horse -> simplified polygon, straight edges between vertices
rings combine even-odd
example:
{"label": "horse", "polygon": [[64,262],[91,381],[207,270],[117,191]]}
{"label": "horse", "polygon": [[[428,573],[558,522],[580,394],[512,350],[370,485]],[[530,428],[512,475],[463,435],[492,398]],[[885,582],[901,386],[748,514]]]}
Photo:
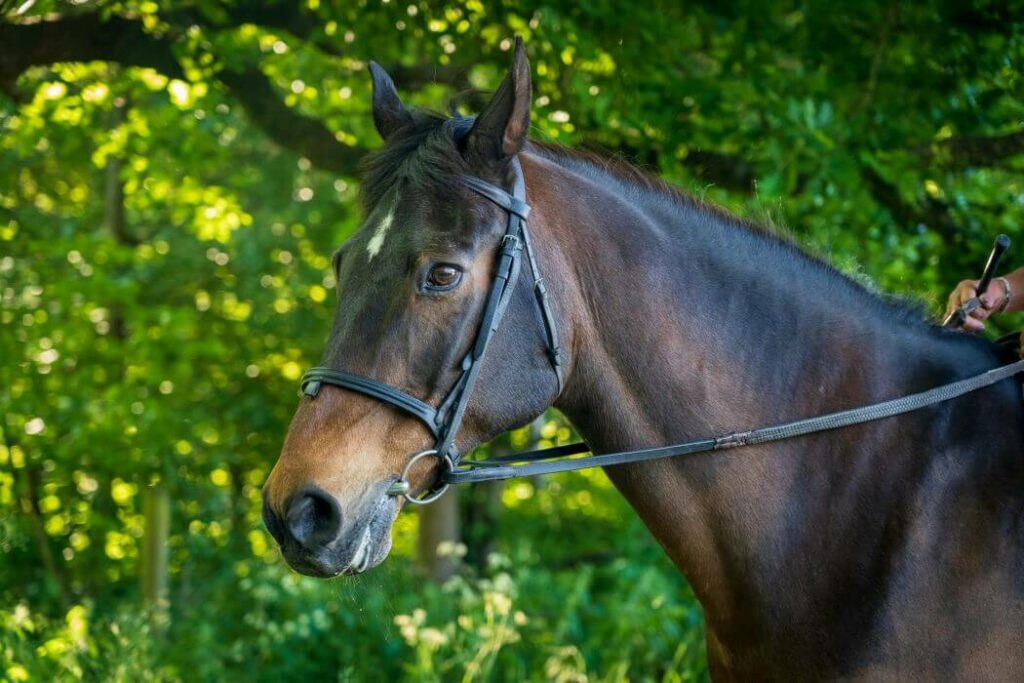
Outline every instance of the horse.
{"label": "horse", "polygon": [[[940,328],[914,307],[876,293],[780,236],[703,202],[627,164],[528,140],[531,95],[530,66],[518,40],[508,74],[478,117],[445,116],[407,109],[385,71],[371,64],[373,120],[385,144],[365,161],[361,191],[366,224],[332,258],[340,294],[322,365],[386,382],[430,406],[438,406],[452,386],[480,325],[507,213],[458,180],[471,176],[510,190],[520,166],[531,208],[530,228],[561,343],[561,378],[553,374],[544,330],[525,268],[486,353],[455,444],[461,452],[535,419],[552,405],[564,413],[595,453],[655,446],[877,402],[971,376],[1002,364],[997,348],[987,341]],[[1007,379],[965,397],[893,418],[768,444],[604,468],[688,582],[704,608],[709,669],[717,680],[922,679],[1022,680],[1024,674],[1024,514],[1024,414],[1017,379]],[[326,386],[301,399],[264,492],[264,521],[293,569],[320,578],[363,572],[383,562],[391,547],[391,527],[406,499],[387,495],[389,488],[433,437],[422,421],[362,393]],[[422,458],[407,473],[412,487],[428,491],[441,469],[438,458]]]}

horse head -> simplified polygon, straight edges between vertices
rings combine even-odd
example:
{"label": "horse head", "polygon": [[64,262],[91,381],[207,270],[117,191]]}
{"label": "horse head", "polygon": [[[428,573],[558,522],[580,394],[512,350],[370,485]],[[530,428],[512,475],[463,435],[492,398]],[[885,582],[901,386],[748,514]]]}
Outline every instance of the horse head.
{"label": "horse head", "polygon": [[[460,180],[475,177],[500,188],[512,187],[516,158],[527,138],[531,93],[529,65],[521,42],[517,40],[510,70],[484,111],[477,118],[441,117],[406,109],[389,75],[372,63],[374,122],[385,143],[366,163],[361,191],[365,223],[333,258],[339,293],[335,317],[321,367],[373,379],[435,409],[448,397],[478,336],[508,215]],[[370,396],[332,385],[301,398],[278,460],[264,487],[264,519],[293,569],[318,577],[361,572],[382,562],[391,548],[391,527],[406,498],[388,494],[415,454],[435,444],[429,424]],[[554,401],[559,389],[537,324],[530,289],[522,286],[509,298],[505,319],[479,369],[477,387],[468,403],[454,446],[461,451],[537,417]],[[422,458],[413,463],[404,479],[414,491],[428,490],[439,474],[438,458]]]}

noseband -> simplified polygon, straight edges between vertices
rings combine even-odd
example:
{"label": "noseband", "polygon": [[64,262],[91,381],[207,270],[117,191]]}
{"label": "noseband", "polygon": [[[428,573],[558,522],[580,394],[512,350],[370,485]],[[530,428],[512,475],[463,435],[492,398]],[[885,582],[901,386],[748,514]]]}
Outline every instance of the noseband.
{"label": "noseband", "polygon": [[[513,159],[513,193],[474,177],[462,177],[462,184],[507,212],[507,226],[500,242],[498,260],[475,341],[461,363],[461,374],[440,405],[436,408],[400,390],[376,380],[324,367],[314,367],[304,374],[300,383],[304,394],[314,399],[323,384],[340,387],[377,399],[422,420],[435,438],[435,447],[413,455],[387,493],[405,497],[409,503],[424,504],[437,500],[451,484],[481,482],[599,467],[605,467],[757,445],[884,419],[948,401],[1024,373],[1024,359],[918,393],[869,405],[757,429],[714,436],[678,444],[576,458],[570,457],[590,451],[586,443],[576,443],[484,460],[461,462],[454,443],[490,340],[500,324],[518,280],[524,251],[534,278],[534,295],[543,322],[549,359],[557,378],[559,395],[562,391],[564,378],[558,337],[543,281],[540,276],[527,229],[528,206],[525,201],[525,183],[518,159]],[[442,469],[434,485],[418,498],[411,495],[408,477],[413,464],[427,457],[438,458]]]}
{"label": "noseband", "polygon": [[[425,504],[437,499],[448,488],[447,475],[456,469],[461,457],[455,445],[455,440],[481,367],[483,357],[493,335],[503,319],[520,274],[524,251],[534,280],[534,297],[542,318],[549,360],[556,375],[559,394],[563,385],[562,353],[545,286],[534,255],[527,224],[530,208],[525,199],[525,180],[517,157],[511,162],[514,179],[512,193],[476,177],[468,176],[459,179],[466,187],[501,208],[507,215],[506,229],[500,241],[497,263],[474,343],[460,365],[461,373],[441,404],[436,408],[394,387],[370,378],[325,367],[310,368],[301,379],[301,388],[304,395],[315,398],[323,384],[351,390],[388,404],[417,418],[426,425],[436,440],[434,448],[415,454],[406,465],[401,476],[389,490],[390,495],[404,495],[410,503]],[[429,455],[441,460],[442,472],[437,484],[422,497],[411,497],[408,475],[413,464]]]}

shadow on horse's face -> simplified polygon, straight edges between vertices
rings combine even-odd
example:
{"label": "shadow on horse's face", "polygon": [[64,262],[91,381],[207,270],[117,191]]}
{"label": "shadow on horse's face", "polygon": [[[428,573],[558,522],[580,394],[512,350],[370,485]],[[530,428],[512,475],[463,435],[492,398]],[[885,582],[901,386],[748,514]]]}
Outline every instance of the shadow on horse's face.
{"label": "shadow on horse's face", "polygon": [[[459,176],[474,175],[504,184],[509,162],[524,141],[528,118],[529,86],[503,87],[477,121],[414,115],[402,106],[387,75],[374,66],[374,119],[387,144],[367,164],[362,188],[366,220],[361,230],[334,257],[339,293],[337,312],[322,365],[382,381],[437,407],[457,379],[459,365],[476,336],[506,215],[456,182]],[[361,572],[382,562],[391,548],[390,528],[405,498],[387,495],[413,454],[434,445],[432,435],[421,422],[372,397],[325,385],[314,400],[304,396],[294,417],[281,454],[264,488],[264,520],[289,563],[301,573],[319,576]],[[540,348],[527,288],[514,298],[488,357],[499,359],[482,365],[478,390],[473,395],[457,443],[463,449],[540,414],[552,400],[550,368]],[[416,461],[407,479],[414,488],[427,489],[437,476],[436,458]],[[520,48],[510,79],[528,77],[528,67]],[[510,149],[510,135],[520,138]]]}

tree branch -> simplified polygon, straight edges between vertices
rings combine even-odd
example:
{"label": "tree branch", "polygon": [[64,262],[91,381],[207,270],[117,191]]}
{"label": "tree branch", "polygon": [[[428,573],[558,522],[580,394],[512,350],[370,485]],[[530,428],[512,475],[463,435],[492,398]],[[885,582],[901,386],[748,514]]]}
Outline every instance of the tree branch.
{"label": "tree branch", "polygon": [[213,30],[222,30],[235,28],[248,24],[284,31],[299,39],[313,43],[321,51],[334,56],[342,56],[338,46],[326,40],[317,30],[320,24],[318,17],[299,7],[296,3],[282,2],[267,2],[257,3],[241,2],[226,10],[217,5],[176,9],[160,13],[160,17],[169,23],[178,26],[198,25]]}
{"label": "tree branch", "polygon": [[871,194],[878,203],[888,210],[894,221],[905,226],[923,225],[940,233],[948,240],[960,239],[964,233],[962,227],[955,222],[946,204],[929,196],[922,207],[904,201],[895,185],[886,180],[875,170],[866,166],[861,169],[861,174]]}
{"label": "tree branch", "polygon": [[[173,51],[171,39],[145,32],[140,21],[114,16],[103,19],[97,12],[75,16],[21,23],[0,23],[0,90],[16,98],[15,80],[29,67],[64,62],[108,61],[126,66],[140,66],[152,68],[169,77],[185,79],[184,72]],[[365,150],[343,144],[320,120],[303,114],[287,106],[270,81],[257,66],[224,69],[215,76],[242,105],[255,125],[280,146],[303,156],[322,169],[345,175],[354,175]],[[235,27],[248,23],[285,30],[299,38],[308,39],[315,35],[316,24],[308,13],[296,13],[293,7],[282,2],[264,6],[242,5],[223,17],[207,17],[196,10],[180,10],[163,17],[175,25],[199,24],[215,30]],[[399,67],[392,68],[393,77],[403,88],[414,89],[434,81],[456,85],[468,83],[468,69],[454,66],[434,67]]]}
{"label": "tree branch", "polygon": [[[169,40],[145,32],[140,22],[119,17],[103,19],[95,13],[25,24],[0,23],[0,43],[6,47],[0,53],[0,83],[12,89],[14,80],[28,67],[59,62],[107,61],[129,66],[144,66],[153,68],[170,77],[184,79],[185,75],[174,54]],[[255,125],[280,146],[306,157],[318,167],[339,174],[354,175],[364,150],[343,145],[322,122],[288,107],[277,93],[270,81],[256,66],[239,69],[224,69],[216,76],[244,108]]]}
{"label": "tree branch", "polygon": [[878,83],[878,78],[894,27],[898,24],[899,16],[899,4],[893,4],[884,13],[879,30],[879,35],[871,62],[867,81],[862,98],[853,108],[850,116],[855,116],[867,109],[875,95]]}
{"label": "tree branch", "polygon": [[[745,194],[754,194],[756,174],[754,167],[745,159],[731,154],[702,149],[690,149],[681,163],[703,181],[733,192]],[[650,169],[658,169],[660,162],[660,151],[654,147],[639,148],[622,141],[616,147],[609,147],[601,143],[586,139],[580,142],[580,147],[602,154],[618,156]]]}
{"label": "tree branch", "polygon": [[242,70],[223,70],[218,75],[219,79],[243,106],[254,123],[279,145],[305,157],[321,169],[344,175],[355,175],[359,161],[366,153],[365,149],[346,145],[338,141],[334,134],[318,119],[304,115],[289,107],[279,98],[270,80],[256,67],[248,67]]}
{"label": "tree branch", "polygon": [[1016,155],[1024,154],[1024,130],[1003,135],[987,137],[983,136],[961,136],[919,146],[911,150],[926,164],[937,164],[947,168],[956,169],[993,166]]}
{"label": "tree branch", "polygon": [[407,90],[416,90],[433,83],[448,85],[458,90],[463,90],[469,88],[469,67],[449,64],[449,65],[410,66],[400,65],[394,65],[385,67],[398,87]]}
{"label": "tree branch", "polygon": [[691,150],[682,163],[694,172],[702,179],[715,185],[731,191],[752,194],[755,188],[756,174],[753,167],[744,159],[732,155],[706,150]]}
{"label": "tree branch", "polygon": [[101,18],[97,12],[54,20],[25,23],[0,23],[0,87],[13,92],[13,83],[21,73],[30,67],[65,62],[110,61],[129,66],[149,67],[174,78],[184,79],[183,70],[174,55],[170,43],[146,33],[140,22],[117,17]]}

